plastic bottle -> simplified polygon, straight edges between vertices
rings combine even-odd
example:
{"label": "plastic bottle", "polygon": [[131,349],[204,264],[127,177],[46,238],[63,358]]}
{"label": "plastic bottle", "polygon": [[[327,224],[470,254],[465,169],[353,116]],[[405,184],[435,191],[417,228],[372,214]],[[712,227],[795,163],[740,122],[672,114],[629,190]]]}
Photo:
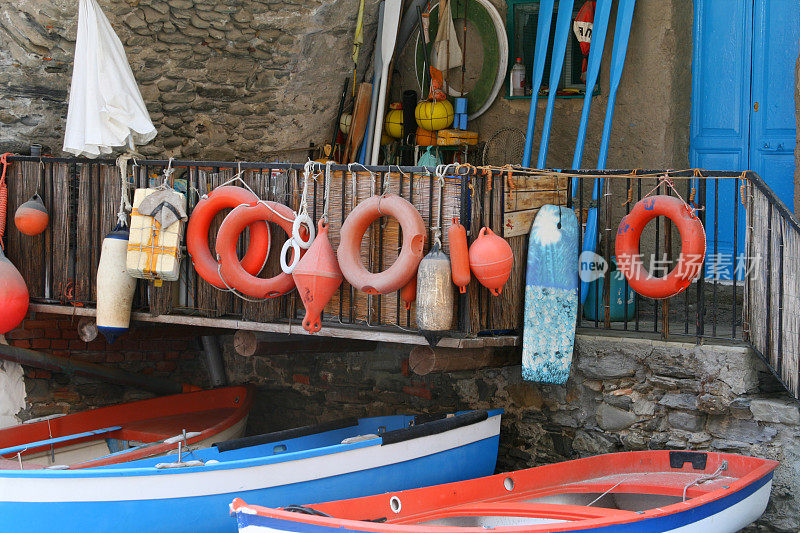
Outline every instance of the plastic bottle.
{"label": "plastic bottle", "polygon": [[521,58],[517,58],[516,61],[511,70],[509,88],[510,96],[524,96],[523,82],[525,74],[525,67],[522,62]]}

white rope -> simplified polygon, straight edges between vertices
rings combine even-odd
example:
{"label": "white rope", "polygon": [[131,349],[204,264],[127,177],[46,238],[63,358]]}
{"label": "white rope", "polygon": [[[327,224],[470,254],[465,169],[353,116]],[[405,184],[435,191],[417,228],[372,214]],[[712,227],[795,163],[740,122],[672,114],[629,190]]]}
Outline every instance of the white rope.
{"label": "white rope", "polygon": [[[238,181],[248,190],[253,193],[257,198],[258,196],[255,192],[240,176],[243,171],[241,171],[236,175],[219,185],[217,188],[234,183]],[[272,212],[277,216],[282,219],[288,222],[292,223],[293,219],[288,218],[283,215],[270,206],[266,200],[259,199],[258,202],[264,205]],[[207,198],[208,194],[204,194],[201,198]],[[240,204],[243,205],[248,205],[246,204]]]}
{"label": "white rope", "polygon": [[683,492],[683,499],[682,501],[686,502],[686,495],[689,488],[695,485],[699,485],[708,481],[710,481],[718,477],[722,472],[722,471],[727,470],[728,464],[727,460],[724,460],[715,471],[711,474],[707,476],[701,477],[689,483],[684,487]]}
{"label": "white rope", "polygon": [[128,161],[133,159],[135,167],[136,165],[135,155],[139,155],[130,151],[119,156],[116,162],[120,172],[120,184],[121,188],[119,209],[117,214],[118,224],[127,225],[127,213],[132,212],[132,206],[128,195],[129,187],[127,173]]}
{"label": "white rope", "polygon": [[164,169],[163,174],[163,179],[159,189],[164,189],[168,188],[170,179],[175,170],[172,166],[174,159],[173,157],[169,157],[168,166]]}
{"label": "white rope", "polygon": [[329,200],[332,177],[331,168],[333,161],[326,162],[325,177],[324,191],[323,212],[321,217],[326,223],[328,222]]}

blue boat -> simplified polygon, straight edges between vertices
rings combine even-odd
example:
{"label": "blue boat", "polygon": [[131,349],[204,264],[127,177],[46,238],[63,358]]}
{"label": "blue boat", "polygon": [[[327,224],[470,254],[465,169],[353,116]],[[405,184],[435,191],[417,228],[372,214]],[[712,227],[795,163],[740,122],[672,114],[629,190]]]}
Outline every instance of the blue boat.
{"label": "blue boat", "polygon": [[461,412],[451,416],[393,416],[343,420],[224,442],[205,449],[180,447],[171,455],[85,469],[0,470],[0,531],[63,532],[213,532],[236,531],[236,522],[228,513],[228,504],[236,496],[259,505],[278,506],[350,498],[486,476],[494,472],[498,450],[501,410]]}

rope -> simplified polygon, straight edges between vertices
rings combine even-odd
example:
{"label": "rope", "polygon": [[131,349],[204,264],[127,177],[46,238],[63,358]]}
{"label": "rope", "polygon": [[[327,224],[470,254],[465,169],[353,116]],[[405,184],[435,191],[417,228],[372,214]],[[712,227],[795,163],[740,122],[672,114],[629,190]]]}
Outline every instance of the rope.
{"label": "rope", "polygon": [[6,220],[8,200],[8,190],[6,182],[6,173],[10,164],[7,159],[11,153],[4,153],[0,158],[0,162],[3,166],[2,171],[2,175],[0,175],[0,250],[5,251],[5,246],[3,240],[6,224]]}
{"label": "rope", "polygon": [[132,158],[136,165],[135,157],[139,154],[130,151],[118,157],[116,164],[120,172],[120,184],[121,188],[119,209],[117,215],[118,224],[127,225],[127,213],[132,212],[132,207],[128,193],[129,189],[129,185],[127,173],[128,163]]}
{"label": "rope", "polygon": [[327,225],[328,221],[329,201],[332,176],[331,171],[332,161],[326,162],[325,177],[324,191],[323,208],[323,212],[321,218]]}
{"label": "rope", "polygon": [[683,492],[683,499],[682,501],[686,502],[686,495],[689,488],[695,485],[699,485],[706,482],[710,481],[720,476],[720,474],[728,468],[728,461],[724,460],[715,471],[711,474],[707,476],[701,477],[689,483],[684,487]]}

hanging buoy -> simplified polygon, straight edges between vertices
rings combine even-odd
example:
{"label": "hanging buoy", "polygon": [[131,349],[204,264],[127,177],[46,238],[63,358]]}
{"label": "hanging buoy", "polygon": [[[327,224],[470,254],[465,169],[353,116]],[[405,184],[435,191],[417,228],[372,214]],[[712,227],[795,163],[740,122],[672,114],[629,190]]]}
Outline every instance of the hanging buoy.
{"label": "hanging buoy", "polygon": [[40,196],[36,193],[31,199],[19,206],[14,217],[16,227],[22,233],[29,236],[33,236],[38,235],[45,230],[49,222],[49,216],[45,206]]}
{"label": "hanging buoy", "polygon": [[466,287],[469,283],[471,279],[469,261],[469,255],[466,231],[465,227],[459,223],[458,218],[453,218],[453,222],[448,230],[448,234],[452,275],[452,280],[455,285],[459,287],[459,293],[466,293]]}
{"label": "hanging buoy", "polygon": [[450,260],[442,251],[438,240],[436,240],[428,254],[420,262],[417,274],[417,297],[416,310],[417,326],[432,346],[436,345],[443,332],[451,329],[453,317],[453,290]]}
{"label": "hanging buoy", "polygon": [[29,304],[29,293],[24,279],[16,268],[4,254],[0,247],[0,305],[3,309],[0,313],[0,336],[16,328],[26,316]]}
{"label": "hanging buoy", "polygon": [[[408,283],[415,274],[423,253],[426,231],[421,215],[411,203],[397,195],[389,194],[380,196],[373,196],[363,201],[354,208],[347,217],[340,230],[340,244],[336,254],[345,279],[356,289],[374,295],[395,292]],[[365,233],[369,226],[381,216],[393,216],[401,226],[403,239],[400,254],[392,266],[380,273],[369,272],[361,261],[361,244]]]}
{"label": "hanging buoy", "polygon": [[412,303],[416,300],[417,286],[417,276],[415,275],[409,282],[400,289],[400,297],[404,304],[404,309],[410,310]]}
{"label": "hanging buoy", "polygon": [[478,237],[469,248],[469,265],[477,280],[496,296],[500,294],[503,286],[509,277],[513,263],[513,251],[506,240],[498,236],[489,227],[482,227]]}
{"label": "hanging buoy", "polygon": [[294,269],[292,276],[296,285],[306,311],[302,326],[310,333],[315,333],[321,330],[321,313],[325,306],[331,299],[342,282],[343,276],[328,237],[328,224],[321,219],[318,224],[318,233],[313,243]]}
{"label": "hanging buoy", "polygon": [[109,343],[112,343],[129,329],[132,302],[136,285],[136,280],[128,274],[126,264],[129,230],[126,224],[118,223],[110,233],[104,238],[101,248],[101,254],[97,270],[97,313],[96,322],[98,331],[104,335]]}
{"label": "hanging buoy", "polygon": [[403,108],[401,103],[394,103],[390,105],[390,110],[386,115],[384,121],[384,131],[393,138],[402,138],[404,129],[403,116]]}
{"label": "hanging buoy", "polygon": [[451,103],[446,99],[441,101],[421,101],[417,106],[415,112],[415,116],[418,126],[430,131],[434,131],[447,128],[453,123],[454,117],[454,109]]}

